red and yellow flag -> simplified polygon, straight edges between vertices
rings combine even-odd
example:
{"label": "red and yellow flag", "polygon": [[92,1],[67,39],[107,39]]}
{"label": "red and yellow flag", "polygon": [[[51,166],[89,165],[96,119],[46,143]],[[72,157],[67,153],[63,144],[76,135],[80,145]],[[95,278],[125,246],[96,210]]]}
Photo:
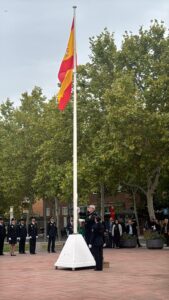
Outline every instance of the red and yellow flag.
{"label": "red and yellow flag", "polygon": [[69,101],[71,96],[72,86],[73,77],[74,59],[74,19],[72,23],[71,31],[68,43],[66,52],[63,59],[59,70],[58,77],[59,81],[61,82],[61,86],[59,92],[57,96],[58,100],[58,107],[60,110],[64,110],[66,106]]}

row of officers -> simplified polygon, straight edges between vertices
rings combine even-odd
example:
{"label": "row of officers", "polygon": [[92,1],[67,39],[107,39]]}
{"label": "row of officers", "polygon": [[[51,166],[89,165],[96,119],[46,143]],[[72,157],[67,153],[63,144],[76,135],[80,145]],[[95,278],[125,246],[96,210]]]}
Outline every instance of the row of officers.
{"label": "row of officers", "polygon": [[[19,243],[19,253],[21,254],[25,254],[25,249],[26,239],[29,239],[29,250],[30,254],[36,254],[36,243],[38,236],[38,229],[36,220],[33,216],[27,230],[26,224],[24,219],[20,220],[19,224],[16,223],[16,219],[14,218],[11,219],[11,223],[8,226],[7,231],[3,219],[4,218],[0,217],[0,255],[3,255],[4,243],[4,242],[6,236],[10,246],[10,254],[11,256],[15,256],[15,250],[17,242]],[[55,252],[55,242],[57,233],[57,229],[56,224],[53,217],[51,217],[47,227],[48,247],[48,252]]]}

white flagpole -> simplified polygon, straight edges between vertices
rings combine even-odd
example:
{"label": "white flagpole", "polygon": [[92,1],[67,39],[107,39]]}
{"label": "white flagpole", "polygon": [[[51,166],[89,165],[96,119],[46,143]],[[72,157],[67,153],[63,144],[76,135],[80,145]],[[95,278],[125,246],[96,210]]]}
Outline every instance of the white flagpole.
{"label": "white flagpole", "polygon": [[93,256],[84,239],[81,234],[77,234],[77,216],[78,218],[77,205],[78,198],[77,189],[77,97],[76,84],[77,86],[76,77],[76,33],[76,6],[73,6],[74,14],[74,91],[73,114],[73,230],[74,234],[69,235],[63,248],[55,264],[54,263],[55,268],[72,268],[73,271],[75,268],[90,267],[94,267],[96,264]]}
{"label": "white flagpole", "polygon": [[78,199],[77,188],[77,77],[77,70],[76,65],[77,67],[76,54],[76,6],[73,6],[74,14],[74,93],[73,112],[73,231],[75,235],[77,232],[77,203]]}

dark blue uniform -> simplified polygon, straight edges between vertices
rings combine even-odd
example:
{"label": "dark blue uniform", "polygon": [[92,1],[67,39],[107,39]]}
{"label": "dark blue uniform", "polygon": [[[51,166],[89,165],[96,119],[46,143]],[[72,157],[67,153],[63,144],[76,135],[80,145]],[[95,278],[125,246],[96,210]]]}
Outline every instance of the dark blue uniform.
{"label": "dark blue uniform", "polygon": [[8,227],[8,238],[9,244],[14,245],[17,243],[17,239],[18,235],[17,226],[13,224],[10,224]]}
{"label": "dark blue uniform", "polygon": [[92,245],[91,251],[94,257],[96,262],[96,266],[95,270],[100,271],[103,269],[103,253],[104,235],[104,225],[100,222],[96,223],[95,223],[92,228],[92,232],[90,244]]}
{"label": "dark blue uniform", "polygon": [[95,223],[95,218],[97,215],[98,214],[94,211],[95,212],[88,212],[85,220],[85,239],[87,244],[89,245],[91,240],[92,228]]}
{"label": "dark blue uniform", "polygon": [[18,237],[20,238],[19,243],[19,252],[20,254],[24,254],[25,252],[25,245],[27,234],[27,229],[25,224],[21,222],[18,226]]}
{"label": "dark blue uniform", "polygon": [[49,222],[47,228],[48,244],[48,251],[49,253],[51,249],[52,252],[55,252],[55,242],[57,233],[57,229],[56,224],[55,222]]}
{"label": "dark blue uniform", "polygon": [[35,223],[30,223],[28,227],[28,233],[30,240],[30,254],[35,254],[36,244],[36,238],[38,235],[38,231],[37,224]]}

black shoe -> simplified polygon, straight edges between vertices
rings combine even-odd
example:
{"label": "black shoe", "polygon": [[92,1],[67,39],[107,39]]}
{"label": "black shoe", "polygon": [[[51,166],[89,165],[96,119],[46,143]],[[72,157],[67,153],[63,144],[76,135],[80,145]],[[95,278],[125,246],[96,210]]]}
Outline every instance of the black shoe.
{"label": "black shoe", "polygon": [[52,250],[52,253],[56,253],[55,249],[53,252]]}

